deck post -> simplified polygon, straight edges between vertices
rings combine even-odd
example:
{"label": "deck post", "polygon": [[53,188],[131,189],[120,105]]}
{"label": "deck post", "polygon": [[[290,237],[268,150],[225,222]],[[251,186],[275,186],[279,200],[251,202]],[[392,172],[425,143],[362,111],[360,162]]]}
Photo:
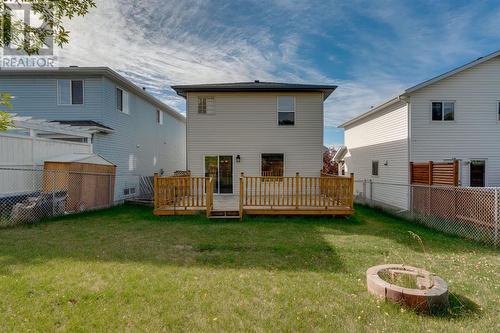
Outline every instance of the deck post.
{"label": "deck post", "polygon": [[239,205],[239,209],[240,221],[242,220],[243,216],[243,195],[244,191],[243,187],[244,181],[243,182],[244,176],[244,172],[241,172],[240,177],[240,188]]}
{"label": "deck post", "polygon": [[494,203],[494,223],[495,221],[494,230],[494,245],[495,247],[498,246],[499,226],[499,216],[498,211],[499,207],[498,202],[499,198],[498,193],[498,188],[495,188],[494,195],[495,196]]}
{"label": "deck post", "polygon": [[154,173],[154,205],[154,209],[158,209],[158,173]]}
{"label": "deck post", "polygon": [[297,210],[299,207],[299,197],[300,191],[299,187],[300,179],[299,172],[296,172],[296,203],[295,205]]}
{"label": "deck post", "polygon": [[354,173],[351,173],[350,176],[350,206],[352,210],[354,207]]}

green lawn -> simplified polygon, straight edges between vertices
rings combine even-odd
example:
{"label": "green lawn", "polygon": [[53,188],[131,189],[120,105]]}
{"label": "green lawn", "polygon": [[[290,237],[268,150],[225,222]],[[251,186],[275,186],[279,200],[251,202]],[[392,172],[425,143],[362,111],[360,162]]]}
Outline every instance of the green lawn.
{"label": "green lawn", "polygon": [[[78,216],[71,216],[35,225],[0,230],[0,331],[199,331],[322,331],[326,332],[343,331],[402,331],[411,332],[442,331],[487,332],[500,331],[498,312],[500,308],[500,251],[437,233],[390,217],[366,208],[358,207],[356,215],[352,219],[306,218],[249,218],[241,222],[213,222],[201,217],[159,218],[152,216],[151,209],[125,206]],[[450,284],[452,308],[449,313],[436,316],[421,315],[375,299],[366,292],[365,272],[368,267],[384,263],[404,263],[427,268],[443,277]],[[412,231],[421,237],[425,251],[418,240],[407,231]]]}

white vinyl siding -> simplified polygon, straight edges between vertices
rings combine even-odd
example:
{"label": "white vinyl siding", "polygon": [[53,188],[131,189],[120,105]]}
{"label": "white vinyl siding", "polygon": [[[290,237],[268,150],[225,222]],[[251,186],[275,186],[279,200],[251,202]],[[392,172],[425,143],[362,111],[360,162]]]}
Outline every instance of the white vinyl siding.
{"label": "white vinyl siding", "polygon": [[[423,161],[438,161],[458,159],[460,163],[460,181],[463,186],[469,186],[469,161],[488,158],[486,181],[486,186],[500,186],[500,150],[498,146],[500,139],[498,102],[500,98],[500,58],[497,57],[416,91],[410,96],[411,110],[411,160],[416,162]],[[429,121],[429,103],[439,100],[455,101],[455,113],[453,122],[440,121]]]}
{"label": "white vinyl siding", "polygon": [[[374,181],[373,193],[369,194],[370,186],[366,185],[367,198],[372,197],[376,202],[404,209],[408,208],[408,186],[398,186],[389,184],[408,184],[408,108],[406,102],[400,102],[345,128],[345,144],[348,149],[345,159],[346,173],[354,173],[355,181],[355,193],[362,191],[362,180]],[[378,162],[378,175],[374,175],[374,162]]]}
{"label": "white vinyl siding", "polygon": [[279,126],[276,121],[278,96],[288,95],[284,93],[228,93],[214,94],[217,105],[216,114],[210,117],[198,113],[198,98],[204,95],[200,93],[188,93],[187,100],[187,140],[188,168],[194,175],[199,176],[203,175],[203,168],[204,156],[215,155],[228,155],[235,156],[240,155],[241,163],[234,163],[233,178],[233,193],[239,193],[239,172],[258,177],[261,173],[261,154],[272,153],[283,153],[285,158],[285,176],[294,176],[296,171],[305,176],[318,176],[322,166],[323,124],[323,95],[319,93],[306,93],[288,94],[295,98],[295,115],[297,121],[295,127]]}

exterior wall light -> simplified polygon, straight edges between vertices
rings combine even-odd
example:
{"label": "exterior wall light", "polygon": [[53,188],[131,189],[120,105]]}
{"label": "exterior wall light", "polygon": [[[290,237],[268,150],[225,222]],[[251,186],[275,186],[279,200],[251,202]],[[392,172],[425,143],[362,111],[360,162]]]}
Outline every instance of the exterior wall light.
{"label": "exterior wall light", "polygon": [[241,162],[241,156],[238,154],[236,157],[236,162],[239,163]]}

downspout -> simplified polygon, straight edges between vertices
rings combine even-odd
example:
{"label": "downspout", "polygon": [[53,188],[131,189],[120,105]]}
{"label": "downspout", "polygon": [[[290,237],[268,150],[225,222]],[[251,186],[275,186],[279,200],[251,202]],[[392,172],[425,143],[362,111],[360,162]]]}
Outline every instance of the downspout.
{"label": "downspout", "polygon": [[411,187],[410,170],[409,166],[411,161],[411,141],[412,143],[411,134],[411,109],[410,96],[401,95],[397,98],[400,100],[406,102],[407,108],[407,136],[408,140],[407,145],[407,173],[408,195],[407,199],[408,203],[408,209],[411,209]]}

